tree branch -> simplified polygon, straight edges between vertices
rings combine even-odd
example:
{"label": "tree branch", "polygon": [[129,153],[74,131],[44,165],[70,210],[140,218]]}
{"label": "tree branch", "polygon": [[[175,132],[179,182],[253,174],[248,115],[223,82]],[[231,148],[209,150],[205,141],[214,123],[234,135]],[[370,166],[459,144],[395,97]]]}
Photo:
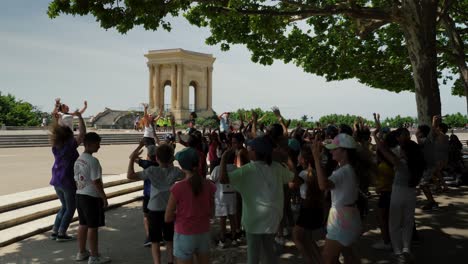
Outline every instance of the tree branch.
{"label": "tree branch", "polygon": [[213,7],[213,8],[223,12],[234,12],[246,15],[261,15],[291,17],[296,16],[306,18],[306,17],[319,16],[342,15],[347,15],[353,18],[358,18],[368,20],[378,20],[388,22],[395,22],[399,20],[392,12],[386,9],[362,7],[351,7],[340,5],[331,5],[321,8],[308,8],[290,11],[281,11],[263,6],[263,9],[245,9],[225,7]]}

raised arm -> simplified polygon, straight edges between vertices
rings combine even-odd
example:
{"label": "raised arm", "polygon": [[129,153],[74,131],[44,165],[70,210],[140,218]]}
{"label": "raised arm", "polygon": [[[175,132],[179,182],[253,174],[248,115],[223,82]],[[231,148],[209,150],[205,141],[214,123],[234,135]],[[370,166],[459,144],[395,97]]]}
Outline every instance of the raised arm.
{"label": "raised arm", "polygon": [[56,98],[55,101],[54,109],[53,110],[51,114],[52,116],[55,120],[56,121],[58,121],[59,115],[60,102],[60,98]]}
{"label": "raised arm", "polygon": [[319,187],[321,191],[333,189],[335,186],[333,182],[328,179],[323,168],[321,164],[322,144],[322,142],[316,136],[316,138],[313,142],[312,146],[311,146],[314,159],[317,176]]}
{"label": "raised arm", "polygon": [[139,143],[138,147],[132,152],[129,158],[129,161],[127,173],[127,179],[133,180],[137,180],[139,179],[134,169],[134,165],[135,161],[141,154],[143,150],[142,149],[144,145],[144,143],[142,139]]}
{"label": "raised arm", "polygon": [[274,107],[272,108],[273,112],[277,118],[278,122],[279,122],[283,129],[283,135],[287,137],[289,136],[288,129],[288,127],[290,123],[290,120],[287,125],[283,117],[281,115],[280,111],[278,107]]}
{"label": "raised arm", "polygon": [[87,107],[87,102],[85,99],[83,108],[79,111],[80,113],[81,114],[82,114],[86,111]]}
{"label": "raised arm", "polygon": [[376,129],[373,131],[372,135],[376,144],[377,151],[381,151],[380,152],[392,165],[397,166],[399,163],[399,158],[391,151],[388,148],[382,141],[379,136],[378,137],[381,127],[380,118],[379,114],[374,113],[374,120],[376,125]]}
{"label": "raised arm", "polygon": [[256,138],[257,134],[257,124],[258,114],[254,111],[252,111],[252,127],[251,132],[252,138]]}
{"label": "raised arm", "polygon": [[79,133],[76,138],[77,144],[79,145],[83,142],[85,134],[86,134],[86,126],[81,114],[79,111],[77,111],[73,114],[78,117],[79,123]]}
{"label": "raised arm", "polygon": [[[229,179],[227,173],[226,158],[227,156],[232,154],[233,149],[227,149],[223,154],[221,158],[219,171],[220,175],[220,183],[225,184],[229,183]],[[229,153],[230,152],[232,153]]]}

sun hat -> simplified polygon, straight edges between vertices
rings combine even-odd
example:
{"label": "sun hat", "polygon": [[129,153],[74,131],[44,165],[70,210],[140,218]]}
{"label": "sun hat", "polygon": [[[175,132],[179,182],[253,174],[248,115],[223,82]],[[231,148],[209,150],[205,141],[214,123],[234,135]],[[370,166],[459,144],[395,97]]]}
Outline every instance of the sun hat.
{"label": "sun hat", "polygon": [[331,143],[325,145],[326,148],[330,150],[332,150],[338,148],[354,149],[358,146],[357,145],[353,137],[347,134],[343,133],[341,133],[336,136]]}

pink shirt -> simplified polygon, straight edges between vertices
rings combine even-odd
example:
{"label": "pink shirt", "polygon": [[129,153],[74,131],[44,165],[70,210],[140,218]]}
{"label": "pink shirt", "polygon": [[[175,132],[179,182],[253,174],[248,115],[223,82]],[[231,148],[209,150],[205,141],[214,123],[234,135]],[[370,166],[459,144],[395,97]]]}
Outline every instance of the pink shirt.
{"label": "pink shirt", "polygon": [[192,194],[191,186],[188,180],[184,180],[177,183],[171,188],[171,192],[176,201],[175,232],[185,235],[191,235],[205,233],[209,231],[210,227],[210,217],[212,216],[214,203],[214,194],[216,191],[216,187],[211,181],[205,180],[202,192],[196,197]]}

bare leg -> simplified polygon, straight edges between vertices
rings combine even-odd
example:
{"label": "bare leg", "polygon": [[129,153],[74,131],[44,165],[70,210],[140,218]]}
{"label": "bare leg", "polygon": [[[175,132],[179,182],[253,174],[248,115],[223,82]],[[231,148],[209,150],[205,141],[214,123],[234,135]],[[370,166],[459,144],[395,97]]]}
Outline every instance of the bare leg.
{"label": "bare leg", "polygon": [[343,253],[344,261],[345,264],[359,264],[361,263],[359,258],[355,255],[353,248],[350,246],[348,247],[344,247],[342,253]]}
{"label": "bare leg", "polygon": [[238,229],[237,220],[236,215],[229,215],[228,218],[229,216],[230,226],[230,230],[232,235],[232,239],[235,239],[236,230]]}
{"label": "bare leg", "polygon": [[160,246],[159,242],[152,242],[151,245],[151,249],[152,253],[153,261],[154,264],[161,264],[161,259]]}
{"label": "bare leg", "polygon": [[219,216],[220,224],[220,237],[221,241],[224,241],[225,240],[226,226],[226,216],[221,216],[220,218]]}
{"label": "bare leg", "polygon": [[99,253],[98,252],[98,228],[88,228],[88,230],[87,235],[89,239],[90,254],[94,257],[98,257]]}
{"label": "bare leg", "polygon": [[378,218],[382,236],[382,238],[385,244],[389,244],[390,242],[389,229],[388,224],[389,214],[388,209],[383,208],[379,208],[378,211]]}
{"label": "bare leg", "polygon": [[84,225],[79,225],[78,232],[78,241],[79,251],[80,253],[84,253],[86,251],[86,247],[87,237],[88,227]]}
{"label": "bare leg", "polygon": [[145,233],[147,239],[149,236],[149,223],[147,214],[145,212],[144,216],[144,220],[143,218]]}
{"label": "bare leg", "polygon": [[173,251],[173,241],[166,241],[167,260],[168,263],[174,262]]}
{"label": "bare leg", "polygon": [[297,248],[304,258],[304,260],[306,264],[310,264],[314,263],[306,248],[306,243],[305,232],[304,228],[301,227],[296,225],[293,229],[293,239]]}
{"label": "bare leg", "polygon": [[326,239],[323,251],[323,259],[325,264],[334,264],[339,263],[338,260],[340,254],[344,247],[337,241],[333,240]]}
{"label": "bare leg", "polygon": [[201,253],[197,254],[196,258],[197,260],[197,264],[208,264],[210,263],[209,254],[210,253],[204,253],[200,254]]}

